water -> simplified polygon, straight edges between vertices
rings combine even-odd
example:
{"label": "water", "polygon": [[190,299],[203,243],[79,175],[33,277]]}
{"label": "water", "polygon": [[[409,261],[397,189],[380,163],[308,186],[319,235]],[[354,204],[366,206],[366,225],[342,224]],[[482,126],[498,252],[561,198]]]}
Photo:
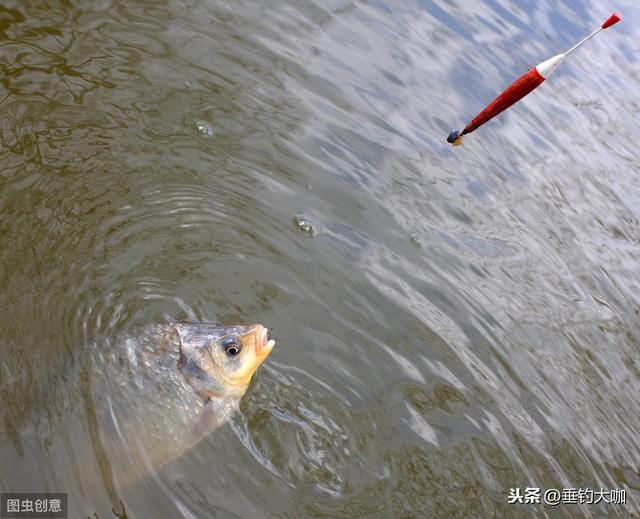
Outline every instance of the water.
{"label": "water", "polygon": [[[464,147],[453,149],[444,141],[452,127],[461,127],[521,72],[584,37],[610,14],[609,7],[585,0],[558,5],[554,2],[371,1],[193,2],[103,2],[93,4],[4,2],[0,10],[0,308],[0,490],[68,492],[72,517],[262,517],[627,516],[640,513],[640,410],[636,396],[640,388],[640,191],[637,174],[638,101],[637,10],[630,0],[617,2],[623,20],[581,49],[525,101],[465,139]],[[154,475],[114,491],[115,463],[102,450],[104,420],[92,397],[91,385],[101,370],[95,361],[121,332],[139,324],[170,319],[258,323],[273,326],[278,345],[256,377],[234,421]],[[508,505],[510,487],[625,489],[626,504]]]}

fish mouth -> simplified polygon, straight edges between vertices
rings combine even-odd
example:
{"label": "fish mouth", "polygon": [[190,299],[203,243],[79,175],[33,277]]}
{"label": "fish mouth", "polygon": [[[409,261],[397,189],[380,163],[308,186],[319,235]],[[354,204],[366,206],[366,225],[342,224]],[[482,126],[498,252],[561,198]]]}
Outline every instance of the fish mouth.
{"label": "fish mouth", "polygon": [[264,359],[271,351],[275,345],[275,341],[271,337],[271,333],[272,329],[268,329],[261,325],[256,325],[255,334],[255,346],[256,354],[259,358]]}

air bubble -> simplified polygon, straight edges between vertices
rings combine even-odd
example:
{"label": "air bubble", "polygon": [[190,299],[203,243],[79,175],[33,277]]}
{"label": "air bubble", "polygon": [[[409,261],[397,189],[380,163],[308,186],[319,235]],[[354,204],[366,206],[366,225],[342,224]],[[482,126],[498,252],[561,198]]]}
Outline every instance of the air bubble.
{"label": "air bubble", "polygon": [[293,220],[294,226],[301,232],[310,236],[314,236],[317,232],[316,228],[311,221],[304,216],[300,215],[296,215]]}
{"label": "air bubble", "polygon": [[200,120],[197,120],[192,123],[199,134],[209,137],[214,135],[214,130],[212,126],[205,122]]}

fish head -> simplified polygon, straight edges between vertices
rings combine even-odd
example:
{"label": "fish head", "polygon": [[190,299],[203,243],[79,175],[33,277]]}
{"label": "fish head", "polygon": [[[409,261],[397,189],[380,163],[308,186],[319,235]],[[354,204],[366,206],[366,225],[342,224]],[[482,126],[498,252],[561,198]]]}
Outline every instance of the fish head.
{"label": "fish head", "polygon": [[243,396],[255,371],[273,349],[275,342],[270,336],[270,331],[260,324],[248,325],[225,325],[176,323],[174,326],[180,338],[180,349],[179,368],[183,376],[192,387],[205,398],[239,398]]}

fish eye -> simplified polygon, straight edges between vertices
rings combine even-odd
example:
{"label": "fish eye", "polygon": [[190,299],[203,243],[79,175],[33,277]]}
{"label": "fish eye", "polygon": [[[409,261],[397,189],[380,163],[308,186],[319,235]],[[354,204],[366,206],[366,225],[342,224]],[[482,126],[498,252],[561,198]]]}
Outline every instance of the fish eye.
{"label": "fish eye", "polygon": [[222,339],[221,344],[224,349],[225,353],[229,356],[234,356],[238,354],[241,349],[241,345],[239,340],[235,337],[231,336],[227,336]]}

